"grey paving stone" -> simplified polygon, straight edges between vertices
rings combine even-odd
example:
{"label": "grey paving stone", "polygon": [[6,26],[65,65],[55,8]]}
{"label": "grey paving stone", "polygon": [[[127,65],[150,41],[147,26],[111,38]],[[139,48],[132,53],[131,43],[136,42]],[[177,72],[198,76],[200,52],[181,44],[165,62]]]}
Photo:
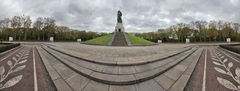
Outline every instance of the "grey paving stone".
{"label": "grey paving stone", "polygon": [[106,82],[107,81],[116,81],[117,77],[117,75],[115,75],[103,74],[98,72],[94,72],[90,75],[93,77],[98,79],[103,80]]}
{"label": "grey paving stone", "polygon": [[76,91],[80,91],[87,85],[90,80],[87,78],[78,74],[76,74],[71,77],[67,79],[66,80],[67,83]]}
{"label": "grey paving stone", "polygon": [[82,91],[108,91],[109,87],[109,85],[104,84],[93,81],[90,81],[87,85]]}
{"label": "grey paving stone", "polygon": [[143,73],[134,74],[134,75],[137,80],[140,79],[146,79],[150,77],[155,75],[157,73],[155,71],[151,70],[152,71],[141,72]]}
{"label": "grey paving stone", "polygon": [[55,71],[57,70],[53,70],[55,69],[51,67],[47,67],[47,70],[52,80],[55,80],[60,78],[59,74]]}
{"label": "grey paving stone", "polygon": [[149,80],[138,84],[136,84],[136,87],[137,91],[165,91],[158,83],[153,80]]}
{"label": "grey paving stone", "polygon": [[154,68],[158,67],[163,66],[168,63],[175,60],[172,59],[170,58],[162,60],[152,63],[149,64]]}
{"label": "grey paving stone", "polygon": [[104,67],[102,72],[113,74],[118,74],[118,68],[120,67],[114,66],[108,66]]}
{"label": "grey paving stone", "polygon": [[82,67],[80,66],[75,66],[77,65],[71,67],[73,67],[73,68],[80,72],[84,74],[89,75],[93,73],[93,71]]}
{"label": "grey paving stone", "polygon": [[146,65],[142,65],[134,66],[137,72],[142,72],[153,69],[153,67],[151,65],[147,64]]}
{"label": "grey paving stone", "polygon": [[128,58],[124,57],[117,57],[113,60],[116,61],[118,62],[119,61],[129,61]]}
{"label": "grey paving stone", "polygon": [[116,81],[119,82],[128,82],[128,84],[131,80],[131,82],[134,81],[134,83],[136,79],[134,75],[117,75]]}
{"label": "grey paving stone", "polygon": [[136,91],[136,89],[134,85],[118,86],[112,85],[110,85],[109,91]]}
{"label": "grey paving stone", "polygon": [[70,69],[64,65],[62,64],[57,64],[59,65],[55,65],[53,66],[61,76],[63,79],[66,79],[72,76],[75,72]]}
{"label": "grey paving stone", "polygon": [[132,66],[128,66],[124,67],[119,67],[119,74],[131,74],[136,73],[136,71],[134,67]]}
{"label": "grey paving stone", "polygon": [[174,85],[168,90],[171,91],[183,91],[185,86],[186,86],[187,83],[189,78],[190,78],[190,75],[182,75],[180,79],[174,83]]}
{"label": "grey paving stone", "polygon": [[103,70],[106,66],[104,65],[99,65],[98,64],[94,65],[95,67],[94,71],[95,69],[95,71],[102,72]]}
{"label": "grey paving stone", "polygon": [[74,90],[67,85],[69,84],[65,84],[67,83],[62,79],[58,79],[54,81],[53,81],[58,91],[72,91]]}
{"label": "grey paving stone", "polygon": [[181,75],[182,75],[183,71],[180,71],[175,69],[171,69],[169,70],[163,74],[170,78],[176,81]]}
{"label": "grey paving stone", "polygon": [[159,82],[157,83],[161,85],[160,86],[167,90],[168,89],[173,85],[175,81],[169,78],[164,75],[161,75],[159,76],[155,78],[154,78],[156,82]]}
{"label": "grey paving stone", "polygon": [[179,64],[175,66],[174,69],[176,69],[180,71],[185,71],[187,68],[187,66]]}
{"label": "grey paving stone", "polygon": [[134,60],[131,60],[127,61],[117,61],[117,65],[131,65],[139,63],[141,63],[141,62]]}

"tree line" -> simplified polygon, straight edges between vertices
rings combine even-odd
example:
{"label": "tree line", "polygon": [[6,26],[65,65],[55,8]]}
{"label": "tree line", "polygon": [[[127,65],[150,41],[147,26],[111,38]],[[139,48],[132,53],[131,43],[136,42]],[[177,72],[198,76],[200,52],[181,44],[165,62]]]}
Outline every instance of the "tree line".
{"label": "tree line", "polygon": [[[33,23],[30,16],[26,16],[22,15],[23,16],[15,16],[11,18],[6,18],[2,20],[0,20],[0,40],[5,40],[7,41],[9,37],[13,37],[14,40],[25,41],[48,41],[50,37],[54,37],[55,42],[56,41],[75,41],[80,38],[84,41],[104,35],[108,34],[106,33],[99,33],[93,32],[81,31],[74,29],[70,29],[69,27],[56,25],[55,21],[53,18],[45,17],[38,17]],[[240,24],[238,23],[227,22],[219,20],[220,21],[193,21],[189,23],[179,23],[171,26],[165,29],[160,29],[159,28],[157,32],[139,33],[135,33],[135,35],[154,42],[157,42],[157,40],[161,40],[164,42],[185,42],[185,39],[188,38],[193,42],[211,42],[226,41],[226,38],[231,38],[232,41],[240,41]]]}
{"label": "tree line", "polygon": [[57,41],[75,41],[80,38],[84,41],[87,40],[103,35],[105,35],[105,33],[88,32],[84,31],[80,31],[75,29],[71,29],[68,27],[64,26],[60,26],[56,25],[55,20],[51,18],[47,17],[38,17],[35,22],[32,22],[30,16],[26,16],[22,15],[23,16],[15,16],[11,18],[6,18],[2,20],[0,20],[0,40],[5,40],[7,41],[9,37],[13,37],[14,40],[21,41],[48,41],[49,39],[49,37],[54,37],[54,40]]}
{"label": "tree line", "polygon": [[186,37],[187,38],[191,40],[191,42],[217,42],[226,41],[226,38],[231,38],[232,41],[240,41],[240,24],[238,23],[227,22],[219,20],[220,21],[208,21],[210,22],[204,21],[193,21],[189,23],[179,23],[175,25],[173,25],[165,29],[158,29],[158,31],[156,32],[140,33],[136,33],[135,35],[146,39],[152,41],[157,42],[157,40],[161,40],[164,42],[185,42]]}

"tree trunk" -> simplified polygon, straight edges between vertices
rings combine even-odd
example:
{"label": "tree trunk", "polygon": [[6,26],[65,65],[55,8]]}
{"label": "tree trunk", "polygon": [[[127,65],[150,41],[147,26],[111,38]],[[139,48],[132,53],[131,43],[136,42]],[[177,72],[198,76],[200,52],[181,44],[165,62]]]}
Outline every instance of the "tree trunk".
{"label": "tree trunk", "polygon": [[25,29],[24,32],[24,39],[26,42],[27,38],[27,29]]}

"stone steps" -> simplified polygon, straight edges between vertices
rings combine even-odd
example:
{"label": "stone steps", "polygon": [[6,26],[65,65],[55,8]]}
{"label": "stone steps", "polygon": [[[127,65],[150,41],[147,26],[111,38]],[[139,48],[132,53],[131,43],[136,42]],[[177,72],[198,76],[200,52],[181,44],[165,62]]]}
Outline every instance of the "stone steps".
{"label": "stone steps", "polygon": [[112,46],[127,46],[128,45],[126,39],[124,35],[124,32],[115,32],[115,34],[114,38],[112,42]]}
{"label": "stone steps", "polygon": [[129,60],[125,61],[124,59],[124,61],[120,60],[116,61],[103,60],[99,59],[99,61],[96,57],[96,60],[93,56],[92,58],[90,57],[84,57],[84,55],[81,55],[81,53],[76,52],[60,48],[51,46],[46,46],[49,48],[59,52],[67,55],[78,59],[81,60],[94,63],[99,64],[114,66],[125,66],[140,65],[148,63],[157,62],[155,61],[163,60],[167,58],[169,58],[182,53],[187,51],[193,48],[191,47],[187,47],[179,50],[168,52],[164,54],[158,55],[144,57],[147,59],[135,59],[137,60],[132,59],[132,61],[129,57]]}
{"label": "stone steps", "polygon": [[[98,78],[105,79],[115,79],[112,81],[130,81],[128,80],[132,78],[130,77],[126,77],[122,75],[118,75],[117,77],[107,77],[103,76],[96,74],[97,72],[94,73],[80,67],[74,63],[73,63],[68,60],[63,61],[58,59],[51,54],[47,54],[49,53],[43,49],[39,48],[38,49],[38,50],[47,69],[51,78],[52,78],[54,83],[59,91],[167,91],[165,90],[174,91],[182,91],[185,86],[185,85],[190,77],[192,71],[193,71],[196,64],[202,52],[201,48],[194,51],[195,47],[194,49],[188,51],[189,54],[185,53],[179,54],[180,58],[179,58],[175,56],[174,60],[178,59],[179,61],[180,62],[171,61],[173,62],[166,64],[168,65],[164,65],[165,68],[171,65],[173,65],[174,66],[168,68],[167,70],[162,72],[163,73],[157,75],[157,74],[150,78],[146,79],[146,78],[141,81],[137,83],[127,84],[111,84],[102,82],[102,80],[94,79],[87,77],[90,76],[96,76],[98,75]],[[141,78],[143,76],[147,76],[152,74],[156,74],[153,72],[158,72],[163,70],[160,69],[158,70],[146,71],[147,73],[146,74],[142,74],[137,76],[137,74],[132,76],[137,78]],[[88,75],[83,75],[82,73],[78,73],[77,69],[82,71],[86,73]],[[73,65],[71,66],[77,68],[73,69],[67,65]],[[55,52],[52,49],[51,52]],[[122,67],[126,67],[124,66],[119,66]],[[55,56],[59,56],[59,53],[58,55]],[[66,64],[63,63],[66,62]],[[159,65],[161,65],[160,62]]]}
{"label": "stone steps", "polygon": [[48,48],[46,47],[45,49],[53,55],[57,57],[61,60],[64,61],[68,61],[73,63],[84,68],[92,70],[95,72],[100,72],[105,74],[122,75],[134,74],[143,72],[148,71],[152,69],[156,68],[160,66],[162,66],[168,63],[178,59],[185,55],[194,50],[195,49],[190,50],[174,56],[170,58],[167,58],[163,60],[155,61],[157,62],[148,63],[140,65],[124,66],[114,66],[98,64],[81,60],[67,55],[56,51]]}
{"label": "stone steps", "polygon": [[[60,70],[63,69],[70,71],[68,72],[72,71],[67,67],[58,62],[58,60],[57,60],[52,56],[42,49],[43,48],[37,47],[37,49],[42,61],[43,61],[44,64],[46,69],[47,69],[49,75],[57,90],[60,91],[73,91],[73,89],[68,84],[65,80],[66,78],[66,76],[62,76],[64,75],[59,73],[61,72],[65,72]],[[59,66],[63,68],[59,69],[56,67],[60,67]]]}
{"label": "stone steps", "polygon": [[[144,65],[134,66],[134,67],[136,70],[136,72],[128,74],[117,74],[117,72],[114,73],[114,71],[113,67],[109,67],[103,66],[109,69],[108,70],[112,71],[113,73],[107,73],[99,71],[93,70],[90,68],[83,67],[79,65],[76,63],[71,62],[71,59],[67,60],[65,59],[67,58],[61,57],[64,55],[60,55],[52,50],[45,47],[43,48],[50,54],[67,66],[76,72],[89,78],[93,80],[107,84],[116,85],[127,85],[134,84],[148,80],[153,78],[159,75],[173,67],[193,53],[196,49],[194,48],[188,52],[182,54],[179,54],[180,58],[170,60],[166,61],[162,61],[161,66],[156,66],[156,64],[154,63],[149,64],[149,63]],[[87,66],[92,66],[95,64],[90,64]],[[102,66],[97,66],[100,67]],[[117,67],[120,68],[122,67]],[[80,59],[79,61],[81,61]]]}

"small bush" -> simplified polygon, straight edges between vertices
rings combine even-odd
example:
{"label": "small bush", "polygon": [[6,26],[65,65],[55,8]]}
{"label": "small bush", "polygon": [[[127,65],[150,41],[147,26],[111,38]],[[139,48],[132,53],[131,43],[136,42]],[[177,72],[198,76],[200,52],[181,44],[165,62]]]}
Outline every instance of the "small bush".
{"label": "small bush", "polygon": [[235,47],[235,46],[240,45],[240,44],[233,44],[229,45],[220,45],[220,47],[221,47],[228,50],[235,52],[240,54],[240,48]]}
{"label": "small bush", "polygon": [[0,43],[5,45],[7,46],[1,46],[0,49],[0,53],[8,50],[16,47],[20,45],[20,43],[12,44],[14,43]]}

